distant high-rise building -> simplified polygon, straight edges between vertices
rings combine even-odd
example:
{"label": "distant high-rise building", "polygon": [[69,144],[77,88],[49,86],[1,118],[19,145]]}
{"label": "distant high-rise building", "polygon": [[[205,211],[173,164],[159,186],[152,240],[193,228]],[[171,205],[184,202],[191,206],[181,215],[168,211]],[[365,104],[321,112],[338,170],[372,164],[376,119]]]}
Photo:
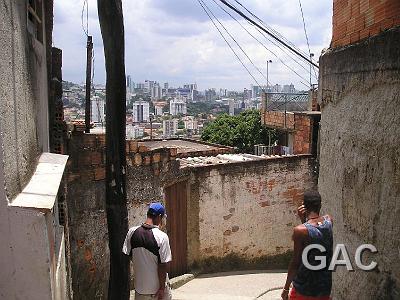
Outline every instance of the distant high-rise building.
{"label": "distant high-rise building", "polygon": [[145,88],[145,84],[143,83],[137,83],[136,86],[136,88],[140,90],[144,90]]}
{"label": "distant high-rise building", "polygon": [[91,100],[91,122],[95,123],[96,124],[104,124],[105,122],[105,101],[99,97],[98,96],[94,96]]}
{"label": "distant high-rise building", "polygon": [[154,112],[156,116],[162,116],[163,114],[163,109],[166,104],[166,102],[155,102],[154,105]]}
{"label": "distant high-rise building", "polygon": [[273,92],[280,93],[282,90],[282,86],[278,84],[275,84],[273,88]]}
{"label": "distant high-rise building", "polygon": [[182,101],[186,102],[190,102],[192,99],[192,90],[191,90],[188,88],[179,88],[175,90],[175,95],[176,99],[182,100]]}
{"label": "distant high-rise building", "polygon": [[217,97],[215,89],[209,89],[205,91],[205,100],[208,101],[213,101],[217,99]]}
{"label": "distant high-rise building", "polygon": [[164,89],[168,90],[169,87],[169,83],[167,82],[165,83],[164,84]]}
{"label": "distant high-rise building", "polygon": [[145,79],[144,88],[145,92],[149,94],[150,94],[152,90],[154,85],[154,81],[146,80]]}
{"label": "distant high-rise building", "polygon": [[143,137],[144,133],[144,128],[139,126],[140,125],[134,125],[130,124],[126,126],[126,136],[127,140],[137,139],[138,138]]}
{"label": "distant high-rise building", "polygon": [[233,99],[229,99],[229,114],[230,116],[234,116],[235,114],[235,100]]}
{"label": "distant high-rise building", "polygon": [[245,88],[243,94],[244,99],[251,99],[252,97],[252,91],[248,89]]}
{"label": "distant high-rise building", "polygon": [[127,75],[126,78],[126,82],[127,92],[130,91],[128,92],[133,92],[134,87],[133,84],[132,80],[130,75]]}
{"label": "distant high-rise building", "polygon": [[147,102],[139,100],[140,101],[137,101],[133,102],[133,122],[136,123],[144,122],[148,122],[150,118],[149,117],[149,102]]}
{"label": "distant high-rise building", "polygon": [[260,86],[251,85],[251,90],[252,98],[256,98],[261,96],[261,94],[263,91],[264,87]]}
{"label": "distant high-rise building", "polygon": [[161,92],[161,88],[157,82],[156,81],[153,85],[153,87],[151,89],[151,98],[154,99],[160,99],[162,97]]}
{"label": "distant high-rise building", "polygon": [[176,133],[178,129],[178,119],[172,119],[170,120],[163,120],[163,136],[166,137],[170,137],[176,134]]}
{"label": "distant high-rise building", "polygon": [[192,116],[187,116],[183,118],[184,125],[186,130],[196,133],[198,129],[198,121]]}
{"label": "distant high-rise building", "polygon": [[195,83],[193,84],[185,84],[183,88],[186,89],[193,90],[197,90],[197,84]]}
{"label": "distant high-rise building", "polygon": [[170,102],[170,114],[172,115],[185,114],[183,115],[187,114],[187,105],[185,101],[177,99],[172,99]]}
{"label": "distant high-rise building", "polygon": [[227,93],[228,93],[227,89],[221,88],[220,87],[219,96],[222,97],[227,97]]}
{"label": "distant high-rise building", "polygon": [[284,85],[283,88],[283,92],[286,93],[296,93],[296,90],[293,84],[289,84],[291,85]]}

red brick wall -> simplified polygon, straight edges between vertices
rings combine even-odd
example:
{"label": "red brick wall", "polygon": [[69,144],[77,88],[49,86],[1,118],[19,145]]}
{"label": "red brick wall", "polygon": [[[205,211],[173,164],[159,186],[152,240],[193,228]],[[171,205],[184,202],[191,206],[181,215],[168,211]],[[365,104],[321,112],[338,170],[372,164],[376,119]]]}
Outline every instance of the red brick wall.
{"label": "red brick wall", "polygon": [[285,121],[285,113],[280,111],[263,111],[262,114],[262,123],[267,126],[272,128],[285,129],[283,128],[294,129],[294,114],[292,113],[287,113],[286,116],[286,122]]}
{"label": "red brick wall", "polygon": [[400,0],[333,0],[333,34],[331,47],[337,47],[351,44],[368,37],[376,35],[382,31],[400,25]]}
{"label": "red brick wall", "polygon": [[307,154],[311,153],[311,135],[312,121],[310,117],[305,115],[295,114],[295,130],[293,146],[293,153],[297,155],[298,154]]}

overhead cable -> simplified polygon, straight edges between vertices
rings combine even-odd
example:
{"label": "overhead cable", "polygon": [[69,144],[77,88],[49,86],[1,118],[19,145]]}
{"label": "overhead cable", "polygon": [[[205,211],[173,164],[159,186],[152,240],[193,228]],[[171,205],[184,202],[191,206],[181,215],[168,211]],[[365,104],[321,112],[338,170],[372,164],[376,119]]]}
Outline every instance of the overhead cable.
{"label": "overhead cable", "polygon": [[277,41],[302,58],[306,61],[318,68],[318,65],[316,64],[305,55],[303,54],[292,46],[287,43],[265,28],[250,18],[245,14],[233,6],[225,0],[218,0],[235,12],[250,22],[269,35]]}
{"label": "overhead cable", "polygon": [[[257,20],[266,28],[288,44],[290,45],[299,52],[303,54],[303,55],[307,55],[306,52],[303,51],[299,48],[293,43],[292,42],[277,31],[275,30],[267,24],[265,22],[252,12],[246,7],[237,0],[234,0],[237,4],[243,8],[249,14]],[[241,10],[233,4],[232,3],[230,4],[238,10]]]}
{"label": "overhead cable", "polygon": [[221,26],[229,36],[235,43],[246,57],[253,66],[261,75],[267,82],[267,85],[271,84],[267,81],[269,81],[259,68],[255,65],[251,58],[250,58],[246,52],[240,45],[237,41],[222,23],[205,3],[204,1],[203,3],[210,13],[214,18]]}
{"label": "overhead cable", "polygon": [[[226,10],[215,0],[212,1],[222,10],[238,23],[241,27],[244,30],[264,48],[273,55],[284,65],[290,70],[296,74],[297,76],[306,81],[308,81],[307,80],[282,60],[278,55],[268,48],[267,48],[263,42],[262,42],[244,27],[235,17]],[[298,63],[305,71],[308,71],[305,67],[300,64],[294,59],[291,57],[294,61]],[[300,81],[302,84],[308,87],[308,85],[301,81]]]}
{"label": "overhead cable", "polygon": [[248,73],[257,84],[259,86],[264,90],[260,84],[254,76],[246,66],[235,51],[231,45],[225,37],[209,13],[204,6],[206,4],[202,1],[204,0],[197,0],[200,5],[207,15],[212,22],[214,26],[218,31],[226,43],[239,61],[246,70]]}
{"label": "overhead cable", "polygon": [[[306,40],[309,53],[310,58],[312,61],[312,57],[310,48],[309,41],[307,33],[305,21],[302,5],[301,0],[299,0],[299,4],[302,18],[303,26]],[[313,68],[315,74],[316,76],[316,73],[315,68]]]}

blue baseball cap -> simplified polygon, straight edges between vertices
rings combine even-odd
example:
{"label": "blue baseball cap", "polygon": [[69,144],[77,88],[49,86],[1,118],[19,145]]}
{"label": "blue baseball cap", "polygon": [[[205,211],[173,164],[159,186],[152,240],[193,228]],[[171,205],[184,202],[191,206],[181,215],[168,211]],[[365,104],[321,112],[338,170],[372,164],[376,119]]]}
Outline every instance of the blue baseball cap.
{"label": "blue baseball cap", "polygon": [[165,209],[163,205],[161,203],[157,202],[155,203],[151,203],[148,210],[148,213],[155,216],[161,215],[163,218],[164,214],[166,217]]}

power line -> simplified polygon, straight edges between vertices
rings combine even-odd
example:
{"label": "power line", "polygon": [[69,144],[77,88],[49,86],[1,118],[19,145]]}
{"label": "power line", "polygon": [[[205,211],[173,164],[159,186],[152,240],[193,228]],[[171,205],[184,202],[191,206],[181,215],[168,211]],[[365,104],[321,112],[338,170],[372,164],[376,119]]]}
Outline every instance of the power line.
{"label": "power line", "polygon": [[[270,31],[274,33],[277,37],[279,37],[294,48],[295,49],[304,56],[303,59],[308,55],[310,54],[310,50],[309,49],[309,54],[306,53],[300,49],[289,40],[282,35],[264,22],[257,16],[253,13],[237,0],[233,0],[237,3],[243,8],[251,15],[255,18],[265,27]],[[262,35],[264,36],[264,38],[273,44],[277,47],[282,51],[291,59],[308,73],[309,73],[309,70],[308,70],[301,64],[295,59],[292,57],[293,53],[288,53],[286,48],[285,48],[280,45],[275,41],[270,39],[264,32],[259,29],[260,27],[253,23],[248,20],[247,21],[248,23],[255,27],[258,32]],[[315,65],[318,69],[318,65],[311,63],[313,61],[311,56],[310,59],[306,59],[306,62],[312,66],[313,66],[314,73],[314,77],[317,81],[318,80],[318,76],[315,70]],[[240,11],[235,5],[231,4],[234,8]],[[303,85],[305,85],[304,82]]]}
{"label": "power line", "polygon": [[[295,45],[289,40],[277,31],[273,29],[273,28],[269,26],[262,20],[248,9],[242,4],[237,0],[234,1],[247,11],[247,13],[248,13],[255,18],[264,26],[270,31],[274,33],[275,35],[279,37],[290,45],[298,51],[300,52],[304,55],[306,55],[306,53],[304,52]],[[235,5],[231,4],[234,7],[239,10]]]}
{"label": "power line", "polygon": [[266,33],[293,52],[302,58],[306,61],[317,67],[319,66],[315,64],[315,63],[297,50],[286,42],[272,33],[268,30],[257,23],[242,12],[233,6],[225,0],[218,0],[220,1],[225,5],[250,22]]}
{"label": "power line", "polygon": [[207,5],[204,1],[203,3],[207,9],[208,9],[211,14],[217,21],[229,36],[236,44],[246,57],[253,66],[264,78],[267,82],[267,85],[269,85],[268,79],[266,77],[262,72],[254,63],[252,60],[245,51],[240,45],[237,41],[229,32],[226,28],[220,21]]}
{"label": "power line", "polygon": [[309,41],[306,29],[305,18],[304,20],[304,15],[302,7],[301,0],[299,0],[299,4],[302,18],[303,26],[304,31],[306,40],[309,53],[309,54],[311,58],[311,52],[310,48]]}
{"label": "power line", "polygon": [[[303,26],[306,40],[309,53],[310,58],[312,61],[312,57],[310,48],[309,41],[307,33],[305,21],[302,5],[301,0],[299,0],[299,4],[302,18]],[[310,73],[310,85],[311,85],[311,74]],[[313,68],[315,75],[316,75],[315,69]],[[310,71],[310,72],[311,73],[311,69]],[[311,64],[310,67],[311,68]]]}
{"label": "power line", "polygon": [[[222,10],[238,23],[241,27],[243,29],[254,39],[261,45],[269,52],[273,55],[284,65],[302,79],[306,81],[308,80],[299,74],[282,60],[281,58],[271,50],[266,47],[264,43],[263,43],[243,26],[235,17],[226,10],[215,0],[212,1]],[[305,67],[300,64],[294,59],[290,56],[289,57],[291,58],[297,63],[306,71],[308,71]],[[300,80],[301,83],[307,87],[309,86]],[[279,47],[281,46],[277,45],[275,45]],[[266,38],[269,40],[267,37]]]}
{"label": "power line", "polygon": [[[253,23],[248,20],[246,20],[249,24],[256,28],[256,29],[265,39],[273,44],[277,47],[283,52],[292,60],[298,65],[302,68],[309,74],[309,70],[304,67],[301,63],[294,58],[292,57],[293,53],[289,52],[286,48],[281,46],[280,44],[275,41],[271,39]],[[283,41],[284,40],[299,52],[303,54],[304,56],[308,55],[292,43],[282,35],[271,27],[270,27],[258,17],[254,14],[237,0],[234,1],[239,4],[242,7],[250,14],[254,17],[270,31],[274,33],[275,35],[280,37]],[[315,79],[318,80],[318,76],[316,74],[315,69],[314,67]],[[238,9],[234,4],[231,4],[234,8],[240,11],[239,7]],[[309,85],[302,82],[302,84],[308,87],[309,87]],[[302,77],[302,78],[307,81],[304,77]],[[306,62],[309,64],[309,61]]]}
{"label": "power line", "polygon": [[248,73],[257,84],[257,85],[261,87],[260,83],[257,80],[252,74],[240,58],[227,40],[212,18],[208,12],[203,5],[204,4],[203,0],[197,0],[200,5],[207,15],[212,22],[214,26],[218,31],[226,43],[239,61],[246,70]]}
{"label": "power line", "polygon": [[[263,32],[256,27],[255,28],[266,40],[270,42],[275,46],[277,47],[293,61],[304,70],[308,73],[309,71],[298,61],[292,56],[295,55],[287,51],[287,49],[286,49],[273,40],[272,40]],[[309,81],[300,75],[297,75],[301,78],[306,81]],[[292,69],[289,67],[294,73],[298,73]],[[308,87],[310,86],[308,84],[304,84]],[[254,25],[249,22],[250,25],[254,26]],[[282,62],[282,61],[280,58],[279,60]],[[285,64],[284,61],[283,64]]]}

